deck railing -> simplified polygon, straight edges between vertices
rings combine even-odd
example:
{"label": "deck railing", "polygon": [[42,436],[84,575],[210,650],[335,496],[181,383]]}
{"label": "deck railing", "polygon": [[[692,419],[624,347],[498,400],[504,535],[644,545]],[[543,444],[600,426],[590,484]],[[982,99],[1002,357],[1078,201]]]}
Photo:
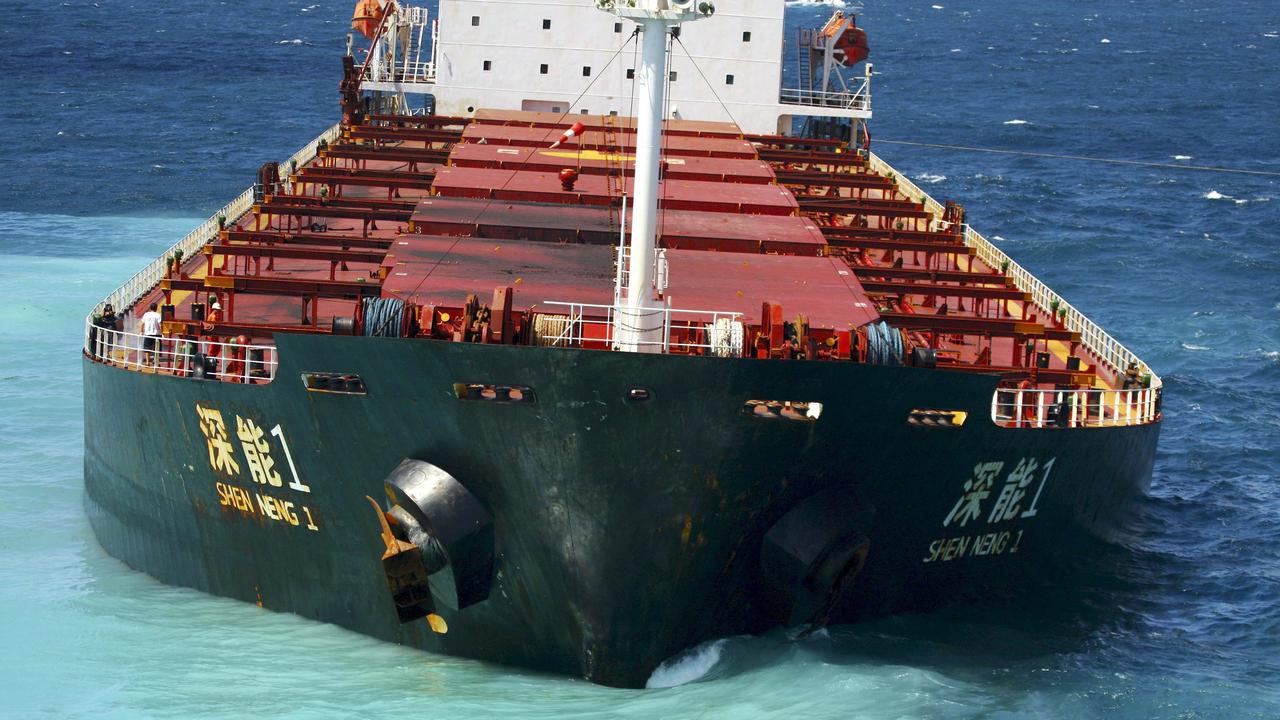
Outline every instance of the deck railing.
{"label": "deck railing", "polygon": [[[660,340],[636,340],[635,345],[647,347],[660,347],[661,352],[698,353],[724,357],[737,357],[742,354],[743,334],[740,321],[741,313],[725,311],[686,310],[667,307],[653,310],[654,315],[660,315],[661,325]],[[554,346],[581,347],[586,343],[599,343],[603,346],[613,348],[620,342],[613,336],[620,308],[610,305],[547,301],[542,304],[565,309],[564,324],[554,336],[542,336],[541,344]],[[693,342],[700,333],[704,333],[706,342]]]}
{"label": "deck railing", "polygon": [[864,111],[869,110],[871,101],[870,92],[870,78],[864,78],[860,86],[855,91],[826,91],[807,88],[781,88],[779,94],[779,102],[785,104]]}
{"label": "deck railing", "polygon": [[[1157,389],[1161,387],[1161,381],[1148,365],[1031,273],[1014,261],[982,235],[966,224],[963,239],[966,245],[975,248],[977,257],[995,269],[1003,268],[1006,275],[1013,279],[1019,289],[1032,295],[1033,301],[1046,316],[1054,306],[1060,315],[1065,308],[1064,328],[1081,333],[1081,342],[1117,374],[1123,373],[1131,362],[1137,364],[1140,374],[1150,374],[1150,388]],[[896,181],[899,192],[922,202],[926,210],[938,218],[942,218],[944,207],[873,152],[870,157],[870,168],[881,175],[890,176]]]}
{"label": "deck railing", "polygon": [[98,361],[124,368],[187,377],[197,374],[200,369],[197,354],[203,356],[203,365],[206,379],[245,383],[268,382],[274,378],[278,365],[277,349],[273,346],[218,342],[193,338],[157,336],[149,336],[94,326],[91,322],[86,325],[84,350],[87,354]]}
{"label": "deck railing", "polygon": [[1157,388],[1138,388],[1117,390],[1095,389],[1050,390],[1038,389],[998,388],[994,394],[992,404],[992,418],[996,424],[1005,427],[1048,428],[1112,427],[1148,424],[1157,420],[1160,411],[1159,392]]}

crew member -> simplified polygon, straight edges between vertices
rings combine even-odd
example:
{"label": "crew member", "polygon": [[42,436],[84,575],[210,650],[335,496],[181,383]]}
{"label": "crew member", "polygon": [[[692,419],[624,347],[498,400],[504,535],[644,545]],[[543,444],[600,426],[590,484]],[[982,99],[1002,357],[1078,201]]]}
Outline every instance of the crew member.
{"label": "crew member", "polygon": [[158,304],[154,302],[149,305],[149,310],[142,315],[140,322],[144,338],[143,345],[143,364],[149,366],[156,365],[157,344],[159,340],[161,324],[161,316],[158,310]]}
{"label": "crew member", "polygon": [[207,350],[205,354],[211,367],[216,370],[221,352],[221,345],[215,341],[211,334],[214,329],[223,320],[222,307],[216,298],[213,301],[202,325],[204,331]]}
{"label": "crew member", "polygon": [[1139,369],[1136,361],[1130,361],[1125,371],[1122,389],[1127,390],[1137,388],[1141,386],[1139,375]]}
{"label": "crew member", "polygon": [[116,343],[115,332],[118,326],[119,319],[111,303],[106,303],[101,314],[95,318],[94,323],[93,344],[95,357],[109,359],[109,355]]}

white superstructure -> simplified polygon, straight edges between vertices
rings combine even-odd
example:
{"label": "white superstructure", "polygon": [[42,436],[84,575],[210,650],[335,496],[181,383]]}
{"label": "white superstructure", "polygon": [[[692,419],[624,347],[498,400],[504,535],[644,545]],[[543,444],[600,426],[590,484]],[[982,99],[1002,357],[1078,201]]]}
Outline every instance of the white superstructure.
{"label": "white superstructure", "polygon": [[[619,53],[635,26],[598,9],[594,0],[439,0],[439,17],[429,22],[422,8],[401,8],[401,30],[385,34],[394,39],[399,51],[379,50],[365,73],[364,89],[434,96],[437,114],[466,116],[484,108],[633,116],[637,54],[634,43]],[[870,118],[869,73],[817,94],[808,79],[784,75],[784,4],[782,0],[723,0],[716,4],[714,17],[681,28],[679,42],[672,43],[667,84],[666,117],[735,122],[747,133],[788,133],[793,116]]]}

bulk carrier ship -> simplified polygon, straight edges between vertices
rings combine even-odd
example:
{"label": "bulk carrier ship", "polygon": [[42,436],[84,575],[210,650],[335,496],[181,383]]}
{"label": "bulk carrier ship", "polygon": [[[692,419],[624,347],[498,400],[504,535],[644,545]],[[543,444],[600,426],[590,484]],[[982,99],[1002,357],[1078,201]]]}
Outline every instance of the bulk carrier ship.
{"label": "bulk carrier ship", "polygon": [[[1160,424],[1160,381],[1142,361],[970,227],[959,203],[939,204],[871,151],[868,41],[849,15],[785,38],[781,0],[647,0],[556,3],[440,0],[437,19],[424,8],[367,0],[358,5],[340,83],[341,120],[285,162],[264,164],[254,185],[113,293],[86,318],[84,360],[86,512],[106,551],[160,580],[327,622],[406,645],[630,687],[642,686],[661,660],[708,638],[785,626],[815,627],[1015,591],[1098,538],[1112,538],[1149,482]],[[154,304],[159,333],[144,337],[137,321]]]}

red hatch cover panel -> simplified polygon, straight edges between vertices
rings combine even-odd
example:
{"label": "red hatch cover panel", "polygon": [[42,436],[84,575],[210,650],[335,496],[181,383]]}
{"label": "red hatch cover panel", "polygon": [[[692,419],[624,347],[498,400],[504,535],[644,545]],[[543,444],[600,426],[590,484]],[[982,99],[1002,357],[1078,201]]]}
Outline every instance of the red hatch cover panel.
{"label": "red hatch cover panel", "polygon": [[[493,109],[481,109],[475,111],[474,123],[506,125],[519,125],[545,127],[566,128],[580,121],[588,131],[598,131],[610,127],[616,132],[633,132],[634,118],[610,117],[599,115],[568,115],[561,113],[533,111]],[[664,131],[670,133],[692,135],[741,137],[741,131],[734,123],[676,119],[664,121]]]}
{"label": "red hatch cover panel", "polygon": [[[584,175],[578,178],[573,190],[564,190],[556,173],[524,172],[483,168],[448,167],[437,172],[432,187],[437,194],[448,197],[467,197],[554,203],[607,205],[615,199],[611,194],[605,175]],[[799,207],[793,195],[781,186],[668,179],[660,185],[661,206],[670,209],[699,210],[754,214],[792,215]],[[631,193],[631,179],[626,180],[626,192]]]}
{"label": "red hatch cover panel", "polygon": [[[476,238],[409,234],[400,236],[391,248],[398,262],[383,284],[383,295],[413,301],[422,305],[440,304],[461,305],[468,294],[475,294],[486,304],[496,287],[514,287],[514,307],[524,309],[547,300],[607,305],[612,303],[614,275],[612,264],[613,249],[607,246],[515,241],[498,241]],[[549,307],[545,312],[562,312]]]}
{"label": "red hatch cover panel", "polygon": [[[487,238],[613,244],[618,243],[618,228],[605,206],[552,204],[524,202],[499,202],[462,198],[434,197],[421,201],[412,219],[415,231],[423,234],[468,235]],[[815,256],[823,255],[826,241],[821,231],[811,219],[799,216],[759,215],[744,217],[727,213],[667,209],[660,215],[661,243],[662,247],[757,253],[762,252]]]}
{"label": "red hatch cover panel", "polygon": [[[552,127],[538,128],[532,127],[471,123],[464,129],[462,142],[475,143],[483,138],[489,144],[515,145],[548,148],[572,123],[567,121],[563,127]],[[664,154],[679,156],[690,155],[718,157],[756,158],[756,147],[744,139],[731,137],[701,137],[677,135],[668,135],[663,142]],[[567,148],[613,146],[633,148],[635,138],[634,134],[616,133],[615,142],[607,142],[603,132],[588,132],[572,139],[560,147]]]}
{"label": "red hatch cover panel", "polygon": [[668,249],[669,283],[667,291],[672,307],[680,309],[741,312],[747,324],[759,324],[762,304],[766,301],[781,303],[785,320],[793,320],[797,314],[807,315],[811,327],[842,329],[861,326],[880,318],[874,304],[867,296],[846,264],[838,258],[827,258],[715,253]]}
{"label": "red hatch cover panel", "polygon": [[[462,167],[480,167],[549,172],[557,172],[564,167],[577,168],[584,174],[603,174],[607,170],[625,169],[628,175],[633,174],[635,157],[632,153],[607,153],[592,149],[583,150],[576,146],[568,146],[554,149],[470,143],[461,143],[454,146],[449,157],[451,165]],[[775,173],[764,161],[751,158],[688,157],[667,157],[666,178],[720,182],[770,183],[775,180]]]}

